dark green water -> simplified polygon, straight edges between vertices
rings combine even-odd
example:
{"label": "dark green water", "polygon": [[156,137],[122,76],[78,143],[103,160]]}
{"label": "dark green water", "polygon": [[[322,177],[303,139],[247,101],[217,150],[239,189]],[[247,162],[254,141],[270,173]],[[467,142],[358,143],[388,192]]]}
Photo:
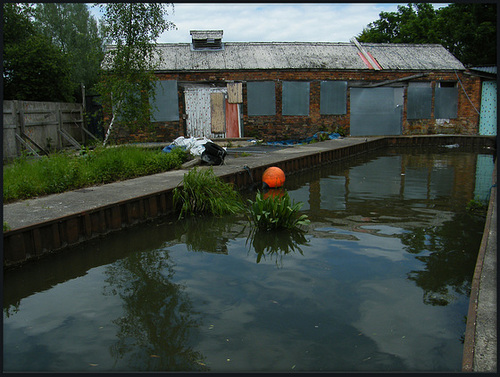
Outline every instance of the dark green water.
{"label": "dark green water", "polygon": [[493,165],[492,156],[454,150],[443,153],[423,153],[405,150],[388,150],[367,154],[325,167],[288,177],[285,186],[293,200],[304,202],[302,209],[312,221],[304,236],[289,233],[253,234],[246,217],[207,218],[178,221],[169,219],[128,229],[4,275],[3,358],[4,371],[406,371],[460,371],[469,291],[485,218],[465,210],[471,199],[487,200]]}

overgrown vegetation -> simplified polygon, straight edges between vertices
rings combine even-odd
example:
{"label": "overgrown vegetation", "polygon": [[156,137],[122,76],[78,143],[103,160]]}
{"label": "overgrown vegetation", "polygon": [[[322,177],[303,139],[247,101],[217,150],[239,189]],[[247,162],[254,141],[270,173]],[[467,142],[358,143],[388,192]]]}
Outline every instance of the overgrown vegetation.
{"label": "overgrown vegetation", "polygon": [[188,173],[184,175],[182,186],[175,188],[173,192],[173,197],[174,207],[180,210],[179,218],[186,216],[196,216],[209,214],[219,216],[226,214],[233,214],[241,211],[245,208],[240,195],[234,188],[232,184],[226,183],[214,174],[213,168],[205,169],[194,168]]}
{"label": "overgrown vegetation", "polygon": [[486,215],[488,208],[488,207],[487,203],[477,199],[473,199],[468,202],[468,203],[466,207],[466,210],[471,214],[483,216],[487,216]]}
{"label": "overgrown vegetation", "polygon": [[177,168],[188,158],[186,152],[180,148],[176,148],[167,154],[159,151],[130,146],[112,148],[97,148],[93,151],[83,150],[79,156],[62,153],[53,154],[38,160],[33,160],[22,158],[4,167],[3,174],[3,197],[4,203],[39,196],[62,192],[75,189],[148,175],[166,171]]}
{"label": "overgrown vegetation", "polygon": [[310,222],[306,214],[300,215],[299,212],[303,204],[302,202],[295,203],[291,201],[289,194],[285,191],[282,196],[276,196],[270,195],[266,198],[261,192],[257,192],[255,201],[248,200],[250,205],[249,212],[249,216],[255,227],[260,230],[289,229],[296,229],[303,225],[308,225]]}

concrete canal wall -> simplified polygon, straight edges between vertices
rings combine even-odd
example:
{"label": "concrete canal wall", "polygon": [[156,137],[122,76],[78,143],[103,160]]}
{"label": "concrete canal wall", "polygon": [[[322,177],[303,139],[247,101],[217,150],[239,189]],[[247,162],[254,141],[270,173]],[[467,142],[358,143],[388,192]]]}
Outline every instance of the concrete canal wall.
{"label": "concrete canal wall", "polygon": [[497,173],[495,164],[486,221],[480,248],[477,259],[472,282],[464,341],[464,349],[462,363],[462,372],[497,372],[497,250]]}
{"label": "concrete canal wall", "polygon": [[[177,170],[154,175],[37,198],[4,205],[4,220],[10,228],[3,236],[4,268],[19,266],[26,262],[40,258],[49,253],[57,252],[90,239],[103,236],[111,232],[173,213],[174,209],[172,203],[173,189],[178,186],[187,170]],[[455,145],[496,149],[496,137],[447,136],[413,136],[346,138],[326,141],[319,143],[289,147],[272,152],[236,158],[227,158],[224,165],[214,167],[214,172],[224,181],[233,183],[239,188],[247,187],[256,182],[260,182],[263,172],[270,166],[278,166],[289,175],[317,166],[369,151],[390,146],[412,146]]]}

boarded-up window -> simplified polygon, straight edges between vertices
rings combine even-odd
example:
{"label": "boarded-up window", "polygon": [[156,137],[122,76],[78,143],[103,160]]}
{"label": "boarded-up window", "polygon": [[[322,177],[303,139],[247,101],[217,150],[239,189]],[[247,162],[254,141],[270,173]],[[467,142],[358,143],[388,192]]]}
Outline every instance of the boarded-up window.
{"label": "boarded-up window", "polygon": [[457,117],[458,105],[458,91],[457,87],[449,87],[447,82],[445,87],[440,86],[436,87],[435,94],[435,108],[434,115],[435,119],[451,119]]}
{"label": "boarded-up window", "polygon": [[432,88],[430,82],[410,82],[408,86],[407,97],[407,119],[431,119],[432,103]]}
{"label": "boarded-up window", "polygon": [[242,89],[242,83],[228,83],[227,86],[228,98],[228,102],[231,103],[241,103],[243,102]]}
{"label": "boarded-up window", "polygon": [[309,96],[310,86],[309,82],[287,81],[283,81],[282,102],[282,114],[284,115],[309,116]]}
{"label": "boarded-up window", "polygon": [[212,133],[223,133],[225,130],[225,94],[221,92],[215,93],[210,93],[211,113],[211,129]]}
{"label": "boarded-up window", "polygon": [[174,121],[179,120],[178,94],[177,91],[177,81],[173,80],[162,80],[156,82],[155,93],[155,100],[154,104],[150,98],[150,102],[152,106],[151,121]]}
{"label": "boarded-up window", "polygon": [[347,98],[347,81],[321,81],[320,102],[320,114],[329,115],[339,115],[346,114]]}
{"label": "boarded-up window", "polygon": [[247,89],[248,113],[249,116],[269,115],[276,115],[275,85],[274,81],[264,81],[262,82],[247,82]]}

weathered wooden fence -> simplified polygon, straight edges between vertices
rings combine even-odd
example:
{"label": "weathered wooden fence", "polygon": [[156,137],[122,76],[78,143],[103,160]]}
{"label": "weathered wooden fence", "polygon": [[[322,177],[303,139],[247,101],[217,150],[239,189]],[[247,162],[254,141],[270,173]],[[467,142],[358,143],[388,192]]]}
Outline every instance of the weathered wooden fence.
{"label": "weathered wooden fence", "polygon": [[80,149],[82,144],[86,143],[89,137],[96,138],[85,128],[83,104],[75,103],[42,102],[30,101],[3,101],[3,159],[7,160],[19,157],[25,151],[35,156],[40,156],[55,150],[71,147]]}

